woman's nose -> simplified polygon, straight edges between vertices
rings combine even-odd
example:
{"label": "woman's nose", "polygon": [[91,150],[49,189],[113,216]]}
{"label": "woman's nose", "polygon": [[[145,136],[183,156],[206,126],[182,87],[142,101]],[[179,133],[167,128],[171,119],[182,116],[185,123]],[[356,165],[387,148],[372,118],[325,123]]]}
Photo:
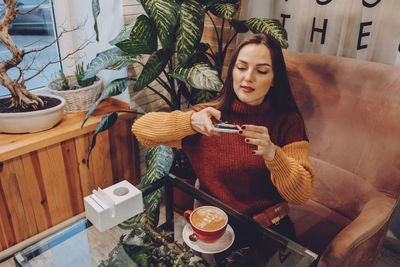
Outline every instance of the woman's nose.
{"label": "woman's nose", "polygon": [[254,79],[254,71],[250,70],[248,70],[245,75],[245,80],[248,81],[253,81]]}

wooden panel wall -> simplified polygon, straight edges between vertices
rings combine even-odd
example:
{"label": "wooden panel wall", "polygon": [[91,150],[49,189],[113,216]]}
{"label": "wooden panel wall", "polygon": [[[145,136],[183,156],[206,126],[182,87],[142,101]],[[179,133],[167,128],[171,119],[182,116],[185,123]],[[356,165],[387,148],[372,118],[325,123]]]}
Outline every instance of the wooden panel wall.
{"label": "wooden panel wall", "polygon": [[83,198],[88,195],[97,187],[105,188],[124,179],[128,180],[134,184],[138,184],[138,165],[134,157],[137,143],[130,131],[131,120],[119,120],[109,131],[101,132],[97,137],[96,146],[92,152],[90,160],[90,169],[86,165],[88,148],[93,133],[87,133],[5,161],[0,164],[0,249],[3,250],[25,239],[49,228],[84,211]]}

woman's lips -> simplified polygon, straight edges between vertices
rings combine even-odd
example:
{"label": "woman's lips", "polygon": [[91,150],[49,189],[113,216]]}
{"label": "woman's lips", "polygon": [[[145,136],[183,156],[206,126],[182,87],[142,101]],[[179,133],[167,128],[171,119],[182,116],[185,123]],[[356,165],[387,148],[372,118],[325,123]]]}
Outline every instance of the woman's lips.
{"label": "woman's lips", "polygon": [[241,87],[243,91],[243,92],[248,93],[250,93],[254,91],[254,88],[246,86],[241,86]]}

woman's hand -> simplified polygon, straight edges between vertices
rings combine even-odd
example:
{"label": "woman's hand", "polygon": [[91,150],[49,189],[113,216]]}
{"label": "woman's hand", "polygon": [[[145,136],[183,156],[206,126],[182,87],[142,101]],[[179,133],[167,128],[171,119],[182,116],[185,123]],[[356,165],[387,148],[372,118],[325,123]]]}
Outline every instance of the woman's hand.
{"label": "woman's hand", "polygon": [[213,130],[213,123],[212,118],[215,118],[216,120],[220,120],[221,115],[220,111],[216,109],[211,107],[206,108],[194,113],[193,114],[191,118],[191,125],[194,130],[202,134],[207,136],[214,135],[219,135],[219,133]]}
{"label": "woman's hand", "polygon": [[263,126],[247,125],[242,125],[241,128],[240,134],[245,137],[245,142],[257,146],[257,150],[253,150],[252,154],[257,155],[263,155],[264,159],[269,161],[274,159],[276,150],[275,146],[270,139],[268,128]]}

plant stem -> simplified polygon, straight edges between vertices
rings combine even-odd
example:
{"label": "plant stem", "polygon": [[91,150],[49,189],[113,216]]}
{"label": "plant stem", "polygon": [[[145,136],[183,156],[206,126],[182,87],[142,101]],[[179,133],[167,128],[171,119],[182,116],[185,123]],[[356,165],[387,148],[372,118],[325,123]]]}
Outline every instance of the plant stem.
{"label": "plant stem", "polygon": [[173,108],[173,104],[170,102],[168,98],[163,95],[155,89],[148,85],[147,88],[148,88],[164,100],[170,108],[171,109]]}
{"label": "plant stem", "polygon": [[217,27],[214,21],[209,13],[207,11],[206,15],[207,14],[211,21],[214,27],[215,32],[217,37],[217,41],[219,44],[220,40]]}

